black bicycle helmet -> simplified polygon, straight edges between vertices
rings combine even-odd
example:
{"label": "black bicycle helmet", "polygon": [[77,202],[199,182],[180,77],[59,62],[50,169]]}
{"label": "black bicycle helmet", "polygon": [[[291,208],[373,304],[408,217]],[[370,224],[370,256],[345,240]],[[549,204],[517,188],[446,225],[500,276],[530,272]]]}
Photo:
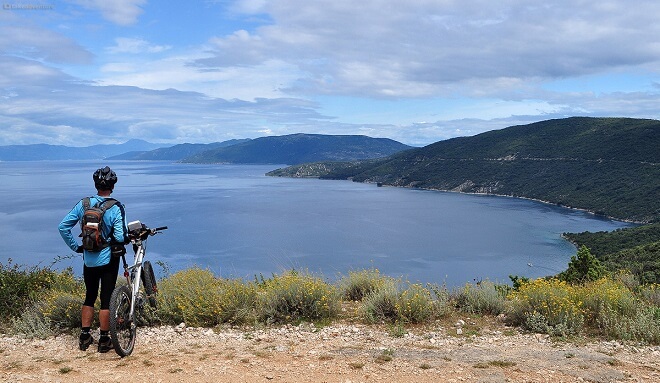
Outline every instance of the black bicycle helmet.
{"label": "black bicycle helmet", "polygon": [[114,186],[117,181],[117,177],[114,171],[113,171],[107,166],[94,171],[93,178],[95,185],[96,189],[101,190],[113,190]]}

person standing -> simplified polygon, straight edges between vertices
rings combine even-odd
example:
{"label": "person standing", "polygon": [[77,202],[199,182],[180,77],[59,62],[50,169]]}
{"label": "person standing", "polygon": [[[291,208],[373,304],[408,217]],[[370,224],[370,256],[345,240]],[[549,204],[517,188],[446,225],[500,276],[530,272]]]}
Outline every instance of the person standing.
{"label": "person standing", "polygon": [[[116,173],[107,166],[97,170],[92,174],[97,194],[80,200],[62,220],[58,226],[60,234],[70,249],[83,254],[83,275],[86,291],[85,299],[81,311],[81,333],[79,339],[79,349],[85,351],[95,341],[90,332],[95,313],[94,306],[100,292],[99,328],[100,334],[98,345],[98,352],[107,352],[114,347],[109,336],[110,320],[109,306],[111,295],[117,280],[120,258],[125,252],[125,244],[129,242],[124,207],[120,202],[110,197],[117,180]],[[99,246],[92,251],[90,245],[83,246],[78,244],[71,231],[74,226],[83,221],[83,217],[90,207],[106,208],[102,215],[102,222],[98,224]],[[89,243],[89,239],[83,238],[83,243]]]}

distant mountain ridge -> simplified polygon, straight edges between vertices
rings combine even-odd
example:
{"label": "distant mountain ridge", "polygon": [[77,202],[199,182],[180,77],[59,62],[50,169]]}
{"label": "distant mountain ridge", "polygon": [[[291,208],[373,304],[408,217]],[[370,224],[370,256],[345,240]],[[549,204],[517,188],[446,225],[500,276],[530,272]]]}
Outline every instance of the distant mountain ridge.
{"label": "distant mountain ridge", "polygon": [[333,179],[351,179],[358,182],[371,182],[388,185],[474,193],[496,194],[537,199],[565,206],[584,209],[608,216],[643,222],[654,222],[660,219],[660,121],[643,119],[574,117],[565,119],[551,120],[492,131],[471,137],[456,138],[405,151],[383,159],[357,162],[305,164],[271,172],[273,176],[314,177]]}
{"label": "distant mountain ridge", "polygon": [[147,151],[128,152],[117,156],[106,158],[110,160],[167,160],[178,161],[204,151],[233,145],[249,141],[251,139],[234,139],[225,141],[206,144],[195,144],[189,143],[179,144],[169,147],[165,147]]}
{"label": "distant mountain ridge", "polygon": [[328,161],[350,161],[385,157],[412,147],[387,138],[375,138],[357,135],[338,135],[298,134],[265,137],[254,139],[237,139],[207,144],[195,144],[187,143],[170,146],[155,144],[140,140],[131,140],[123,144],[109,145],[95,145],[87,147],[74,147],[44,144],[0,146],[0,161],[70,160],[96,159],[115,160],[165,160],[192,163],[274,164],[296,164],[305,162]]}
{"label": "distant mountain ridge", "polygon": [[358,135],[336,135],[304,134],[300,133],[290,135],[262,137],[227,147],[212,149],[186,158],[181,162],[194,163],[223,163],[246,164],[298,164],[306,162],[329,161],[350,161],[385,157],[412,147],[387,138],[375,138]]}
{"label": "distant mountain ridge", "polygon": [[104,159],[108,157],[131,151],[141,151],[152,150],[164,146],[161,144],[154,144],[143,140],[133,139],[121,144],[102,144],[83,147],[76,147],[60,145],[38,144],[0,146],[0,161],[27,161],[50,160],[73,160],[96,159]]}

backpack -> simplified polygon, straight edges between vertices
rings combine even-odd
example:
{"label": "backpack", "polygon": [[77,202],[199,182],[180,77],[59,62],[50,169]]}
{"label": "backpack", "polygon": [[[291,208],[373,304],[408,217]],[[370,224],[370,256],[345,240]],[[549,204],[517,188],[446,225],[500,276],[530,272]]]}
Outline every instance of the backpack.
{"label": "backpack", "polygon": [[104,226],[103,217],[106,210],[118,203],[117,200],[110,198],[100,202],[93,206],[90,206],[90,198],[87,197],[82,200],[83,204],[83,216],[81,222],[81,227],[82,247],[87,251],[94,252],[98,252],[110,245],[102,236]]}

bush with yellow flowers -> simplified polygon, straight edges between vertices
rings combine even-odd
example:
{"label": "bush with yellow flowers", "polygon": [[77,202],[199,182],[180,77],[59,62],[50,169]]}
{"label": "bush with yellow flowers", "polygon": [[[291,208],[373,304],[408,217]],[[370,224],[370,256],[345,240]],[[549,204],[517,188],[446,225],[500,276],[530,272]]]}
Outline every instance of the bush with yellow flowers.
{"label": "bush with yellow flowers", "polygon": [[159,282],[158,307],[157,315],[164,323],[175,323],[184,322],[191,326],[214,326],[224,322],[239,323],[245,321],[250,317],[253,310],[256,297],[254,285],[238,280],[227,280],[216,278],[212,272],[198,268],[192,268],[175,273]]}
{"label": "bush with yellow flowers", "polygon": [[506,310],[506,295],[507,289],[490,281],[483,281],[476,284],[468,284],[454,291],[452,295],[456,305],[459,309],[466,312],[475,314],[498,315]]}
{"label": "bush with yellow flowers", "polygon": [[352,301],[362,301],[364,297],[374,291],[379,289],[384,286],[387,282],[388,277],[383,276],[378,269],[372,269],[374,268],[356,271],[350,271],[347,276],[340,278],[338,282],[338,287],[343,298]]}
{"label": "bush with yellow flowers", "polygon": [[512,324],[521,326],[527,330],[555,335],[569,335],[581,332],[584,322],[584,316],[582,312],[583,303],[579,300],[574,287],[566,282],[555,279],[537,279],[524,284],[516,291],[509,294],[510,305],[507,315],[507,320]]}
{"label": "bush with yellow flowers", "polygon": [[331,319],[336,317],[341,307],[341,300],[338,288],[307,272],[287,271],[281,275],[262,280],[259,284],[257,292],[257,317],[265,323],[275,323],[294,322],[304,320],[314,321]]}

